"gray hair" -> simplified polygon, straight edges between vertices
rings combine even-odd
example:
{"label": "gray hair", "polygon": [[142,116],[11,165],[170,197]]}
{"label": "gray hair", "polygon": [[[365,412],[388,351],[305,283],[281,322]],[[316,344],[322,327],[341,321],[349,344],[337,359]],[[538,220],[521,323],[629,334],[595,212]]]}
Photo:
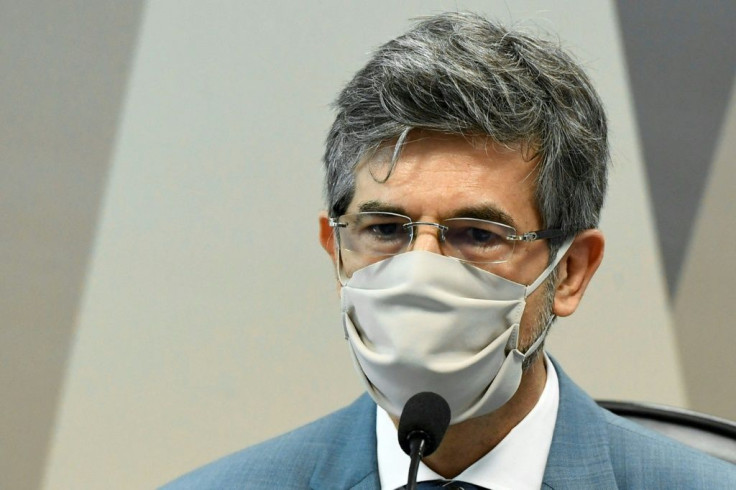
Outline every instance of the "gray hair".
{"label": "gray hair", "polygon": [[[472,13],[446,13],[421,20],[407,33],[381,46],[342,91],[334,104],[337,114],[327,138],[324,159],[328,211],[332,217],[345,213],[355,193],[355,167],[368,158],[384,143],[404,140],[409,130],[420,129],[467,135],[486,135],[496,142],[529,150],[530,158],[539,158],[535,199],[545,227],[562,229],[572,233],[597,226],[606,188],[608,153],[606,117],[600,99],[582,69],[556,44],[508,30]],[[555,251],[561,239],[550,245]]]}

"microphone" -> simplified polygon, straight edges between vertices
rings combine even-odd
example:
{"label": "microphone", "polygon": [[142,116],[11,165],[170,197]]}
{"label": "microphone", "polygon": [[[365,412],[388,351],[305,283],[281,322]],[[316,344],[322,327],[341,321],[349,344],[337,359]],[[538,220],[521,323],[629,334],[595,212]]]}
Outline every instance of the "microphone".
{"label": "microphone", "polygon": [[411,397],[404,406],[398,425],[398,440],[402,449],[411,459],[406,490],[416,489],[416,480],[419,463],[422,458],[433,453],[441,443],[449,424],[451,414],[449,406],[445,399],[433,392],[421,392]]}

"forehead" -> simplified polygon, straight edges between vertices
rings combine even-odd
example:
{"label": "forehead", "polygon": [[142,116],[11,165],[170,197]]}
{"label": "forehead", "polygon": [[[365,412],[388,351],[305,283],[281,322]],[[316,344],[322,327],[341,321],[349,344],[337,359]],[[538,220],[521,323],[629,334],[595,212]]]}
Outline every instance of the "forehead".
{"label": "forehead", "polygon": [[377,203],[415,219],[442,219],[455,216],[460,210],[483,207],[493,208],[512,217],[516,225],[538,224],[539,219],[534,198],[537,159],[527,159],[520,149],[499,144],[487,137],[471,137],[418,131],[405,142],[395,166],[391,166],[393,146],[387,145],[356,168],[356,188],[347,212],[357,212],[367,205],[376,207]]}

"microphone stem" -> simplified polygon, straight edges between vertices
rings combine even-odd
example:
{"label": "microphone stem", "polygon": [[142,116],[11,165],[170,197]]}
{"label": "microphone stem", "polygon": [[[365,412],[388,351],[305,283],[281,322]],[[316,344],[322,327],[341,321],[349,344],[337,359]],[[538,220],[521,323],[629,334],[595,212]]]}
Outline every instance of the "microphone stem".
{"label": "microphone stem", "polygon": [[407,490],[416,490],[417,486],[417,476],[419,463],[422,459],[426,442],[424,437],[413,437],[410,441],[410,463],[407,486],[406,487]]}

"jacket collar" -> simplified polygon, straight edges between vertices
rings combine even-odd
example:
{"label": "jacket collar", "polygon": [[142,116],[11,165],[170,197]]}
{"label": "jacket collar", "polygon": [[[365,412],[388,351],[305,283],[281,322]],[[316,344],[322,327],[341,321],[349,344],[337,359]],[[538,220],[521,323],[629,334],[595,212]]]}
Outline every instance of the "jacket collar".
{"label": "jacket collar", "polygon": [[378,489],[380,485],[378,472],[375,427],[376,406],[369,396],[364,394],[344,410],[336,414],[335,425],[337,429],[329,442],[330,448],[317,447],[313,450],[321,452],[321,457],[316,464],[310,483],[310,489],[363,490]]}
{"label": "jacket collar", "polygon": [[553,361],[559,377],[560,393],[560,401],[554,433],[543,481],[543,487],[555,489],[579,488],[584,489],[593,488],[600,489],[617,488],[609,450],[609,440],[603,415],[596,403],[577,386],[562,370],[558,363]]}

